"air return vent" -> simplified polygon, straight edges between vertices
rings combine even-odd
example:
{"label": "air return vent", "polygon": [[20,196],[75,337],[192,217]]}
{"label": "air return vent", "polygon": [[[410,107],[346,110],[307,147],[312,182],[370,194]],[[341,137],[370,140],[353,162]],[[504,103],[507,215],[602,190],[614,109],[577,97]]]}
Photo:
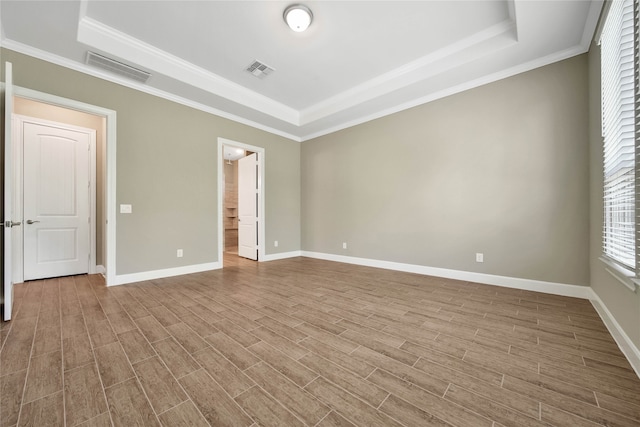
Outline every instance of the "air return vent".
{"label": "air return vent", "polygon": [[112,59],[90,51],[87,51],[86,64],[94,66],[142,83],[146,83],[151,74],[142,70],[130,66]]}
{"label": "air return vent", "polygon": [[262,79],[266,77],[274,71],[276,71],[271,67],[255,59],[246,69],[246,71],[259,78]]}

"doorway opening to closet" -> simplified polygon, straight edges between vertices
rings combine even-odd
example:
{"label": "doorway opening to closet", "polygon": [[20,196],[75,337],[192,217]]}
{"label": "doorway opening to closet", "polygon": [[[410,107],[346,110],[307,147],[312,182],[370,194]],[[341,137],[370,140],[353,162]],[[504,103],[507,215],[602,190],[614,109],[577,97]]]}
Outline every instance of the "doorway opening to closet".
{"label": "doorway opening to closet", "polygon": [[219,229],[221,241],[219,245],[220,253],[227,257],[234,256],[256,261],[263,259],[264,213],[264,149],[237,142],[219,138],[219,151],[221,162],[219,170],[220,185],[219,190],[220,216]]}

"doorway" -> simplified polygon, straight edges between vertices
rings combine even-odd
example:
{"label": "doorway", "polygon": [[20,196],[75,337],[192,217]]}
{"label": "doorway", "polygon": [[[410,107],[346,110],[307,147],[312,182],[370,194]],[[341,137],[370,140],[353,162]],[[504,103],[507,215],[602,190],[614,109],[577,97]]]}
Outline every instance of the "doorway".
{"label": "doorway", "polygon": [[[13,251],[13,272],[14,282],[79,273],[104,273],[105,233],[105,169],[106,117],[25,97],[14,96],[12,126],[13,130],[14,164],[21,165],[14,170],[14,215],[24,220],[20,231],[16,236]],[[53,188],[46,189],[33,181],[40,167],[46,168],[47,175],[56,172],[61,174],[55,187],[60,190],[73,177],[74,184],[67,195],[61,194],[53,198]],[[33,212],[33,204],[42,207],[43,201],[32,199],[39,192],[47,196],[50,212]],[[85,165],[88,183],[86,193],[74,185],[79,173],[83,171]],[[40,154],[31,152],[45,142],[49,154],[33,163],[29,160],[33,155],[38,158]],[[67,248],[68,256],[57,250],[52,252],[46,247]],[[56,201],[64,200],[75,205],[63,207]],[[84,167],[71,173],[71,163]],[[84,216],[84,226],[75,218],[77,214]],[[83,166],[79,160],[72,160],[81,156],[87,159]],[[78,143],[89,145],[83,149],[74,148]],[[49,176],[43,181],[53,184],[53,176]],[[52,213],[59,208],[70,212]],[[47,163],[46,159],[56,157],[55,161]],[[30,218],[34,215],[43,216],[42,218]],[[30,130],[38,129],[34,136]],[[61,157],[67,151],[66,160]],[[70,164],[61,167],[65,161]]]}
{"label": "doorway", "polygon": [[[96,220],[89,232],[94,234],[95,250],[91,250],[90,266],[95,266],[88,272],[105,275],[107,284],[111,284],[115,278],[115,179],[116,111],[16,86],[14,90],[11,126],[14,130],[11,140],[15,141],[18,136],[20,123],[15,118],[21,115],[44,120],[48,120],[96,130],[95,167],[96,176],[90,185],[95,185],[95,200],[92,204],[96,211],[90,214]],[[20,165],[17,150],[14,150],[13,160],[16,164],[13,174],[18,176],[19,180],[14,179],[12,190],[14,202],[14,217],[28,220],[22,217],[22,189]],[[12,247],[12,283],[24,282],[23,269],[23,248],[21,243]],[[13,241],[20,240],[21,227],[15,227]],[[14,142],[14,148],[18,147],[18,142]]]}
{"label": "doorway", "polygon": [[107,287],[117,282],[115,259],[116,229],[115,202],[116,166],[116,111],[90,104],[26,88],[13,85],[12,63],[5,62],[5,83],[0,85],[4,94],[5,119],[4,134],[4,218],[3,289],[2,318],[6,321],[11,320],[12,308],[13,284],[22,280],[16,280],[15,272],[23,269],[15,270],[14,247],[13,242],[17,237],[22,217],[18,217],[15,211],[16,199],[23,195],[16,192],[13,184],[14,170],[22,166],[14,163],[16,152],[13,142],[13,130],[14,100],[20,98],[66,109],[95,115],[104,119],[104,123],[102,135],[103,139],[101,170],[104,184],[102,215],[103,251],[102,257],[103,271],[97,271],[105,274]]}
{"label": "doorway", "polygon": [[218,138],[219,167],[218,172],[218,200],[219,204],[218,239],[219,259],[222,266],[224,263],[224,257],[238,257],[259,261],[264,257],[264,152],[263,148],[221,138]]}

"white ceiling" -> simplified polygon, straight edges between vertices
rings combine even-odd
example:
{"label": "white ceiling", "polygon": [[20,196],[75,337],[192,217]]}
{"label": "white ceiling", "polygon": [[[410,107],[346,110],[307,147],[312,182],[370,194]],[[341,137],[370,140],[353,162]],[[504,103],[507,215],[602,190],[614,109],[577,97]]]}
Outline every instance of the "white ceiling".
{"label": "white ceiling", "polygon": [[[105,1],[83,0],[55,1],[21,1],[0,0],[1,46],[123,84],[300,141],[319,136],[588,51],[602,6],[602,0],[507,1],[304,1],[315,17],[306,33],[291,32],[281,16],[285,8],[296,1]],[[153,74],[144,85],[84,64],[88,49]],[[262,80],[243,70],[256,59],[276,69]]]}

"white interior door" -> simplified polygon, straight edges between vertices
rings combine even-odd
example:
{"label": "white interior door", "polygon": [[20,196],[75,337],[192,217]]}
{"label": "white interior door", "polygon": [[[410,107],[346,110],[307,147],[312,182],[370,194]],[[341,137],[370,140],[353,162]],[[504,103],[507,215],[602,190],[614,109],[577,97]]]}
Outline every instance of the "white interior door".
{"label": "white interior door", "polygon": [[4,291],[4,321],[11,320],[12,308],[13,285],[12,260],[12,230],[14,225],[18,225],[21,223],[13,221],[13,202],[12,204],[13,190],[12,186],[13,178],[12,157],[13,159],[11,125],[12,121],[13,105],[12,64],[6,61],[5,66],[5,106],[4,165],[4,203],[3,207],[4,219],[4,238],[3,271],[4,275],[3,279]]}
{"label": "white interior door", "polygon": [[90,134],[62,126],[34,123],[24,123],[23,128],[24,196],[23,200],[24,238],[24,280],[89,273],[90,226]]}
{"label": "white interior door", "polygon": [[258,163],[257,154],[255,153],[238,160],[238,255],[253,260],[258,260]]}

